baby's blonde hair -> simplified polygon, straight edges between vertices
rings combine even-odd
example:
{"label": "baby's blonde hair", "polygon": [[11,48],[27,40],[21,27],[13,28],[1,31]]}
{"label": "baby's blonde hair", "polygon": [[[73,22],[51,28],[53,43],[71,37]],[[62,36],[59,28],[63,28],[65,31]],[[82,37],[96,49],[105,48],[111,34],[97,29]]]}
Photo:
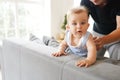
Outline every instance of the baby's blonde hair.
{"label": "baby's blonde hair", "polygon": [[88,15],[89,18],[89,13],[88,9],[84,6],[80,6],[78,7],[74,7],[68,10],[67,15],[67,22],[69,17],[71,14],[78,14],[84,12],[86,12]]}

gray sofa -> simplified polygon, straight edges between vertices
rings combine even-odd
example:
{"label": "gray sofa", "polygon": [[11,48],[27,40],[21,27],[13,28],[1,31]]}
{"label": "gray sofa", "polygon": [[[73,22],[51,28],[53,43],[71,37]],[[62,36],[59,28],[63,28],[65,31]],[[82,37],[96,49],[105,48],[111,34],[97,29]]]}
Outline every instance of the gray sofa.
{"label": "gray sofa", "polygon": [[[79,57],[75,55],[71,54],[67,55],[69,56],[55,57],[51,56],[51,53],[56,51],[58,49],[51,47],[47,46],[40,44],[42,45],[33,42],[17,39],[7,39],[3,41],[2,53],[1,57],[2,56],[1,64],[3,80],[120,80],[120,65],[119,61],[117,61],[111,60],[106,58],[98,59],[95,64],[87,68],[81,67],[82,68],[77,67],[74,65],[75,61],[79,59],[83,59],[85,57]],[[113,63],[115,64],[112,64]]]}

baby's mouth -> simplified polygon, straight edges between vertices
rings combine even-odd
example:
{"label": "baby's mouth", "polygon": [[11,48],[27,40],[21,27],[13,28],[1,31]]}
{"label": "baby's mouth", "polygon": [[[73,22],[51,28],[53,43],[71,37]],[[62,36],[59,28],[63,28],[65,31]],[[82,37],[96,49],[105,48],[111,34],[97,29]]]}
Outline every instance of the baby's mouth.
{"label": "baby's mouth", "polygon": [[77,31],[77,33],[82,33],[82,31]]}

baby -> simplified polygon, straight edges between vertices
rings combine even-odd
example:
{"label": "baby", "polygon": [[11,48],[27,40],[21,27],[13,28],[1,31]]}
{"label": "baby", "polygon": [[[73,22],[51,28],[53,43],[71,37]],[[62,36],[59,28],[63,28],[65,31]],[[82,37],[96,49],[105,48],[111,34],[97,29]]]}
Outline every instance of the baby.
{"label": "baby", "polygon": [[56,57],[68,54],[64,52],[66,51],[65,50],[68,46],[74,54],[78,55],[84,57],[82,56],[87,56],[86,58],[82,60],[78,60],[75,64],[77,65],[75,66],[81,67],[83,66],[87,67],[95,63],[96,61],[96,47],[94,43],[92,35],[87,30],[89,26],[88,20],[89,18],[89,13],[87,9],[83,6],[78,6],[80,7],[76,7],[71,9],[67,12],[67,22],[65,36],[64,40],[60,43],[60,46],[58,52],[52,53],[52,55]]}

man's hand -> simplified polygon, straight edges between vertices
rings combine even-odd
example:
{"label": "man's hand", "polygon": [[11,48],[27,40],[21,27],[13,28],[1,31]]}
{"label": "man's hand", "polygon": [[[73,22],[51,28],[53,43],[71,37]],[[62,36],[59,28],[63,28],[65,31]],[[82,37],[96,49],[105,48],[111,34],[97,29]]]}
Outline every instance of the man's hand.
{"label": "man's hand", "polygon": [[97,50],[101,49],[104,45],[104,41],[102,37],[101,38],[99,37],[94,37],[93,39],[95,43]]}

